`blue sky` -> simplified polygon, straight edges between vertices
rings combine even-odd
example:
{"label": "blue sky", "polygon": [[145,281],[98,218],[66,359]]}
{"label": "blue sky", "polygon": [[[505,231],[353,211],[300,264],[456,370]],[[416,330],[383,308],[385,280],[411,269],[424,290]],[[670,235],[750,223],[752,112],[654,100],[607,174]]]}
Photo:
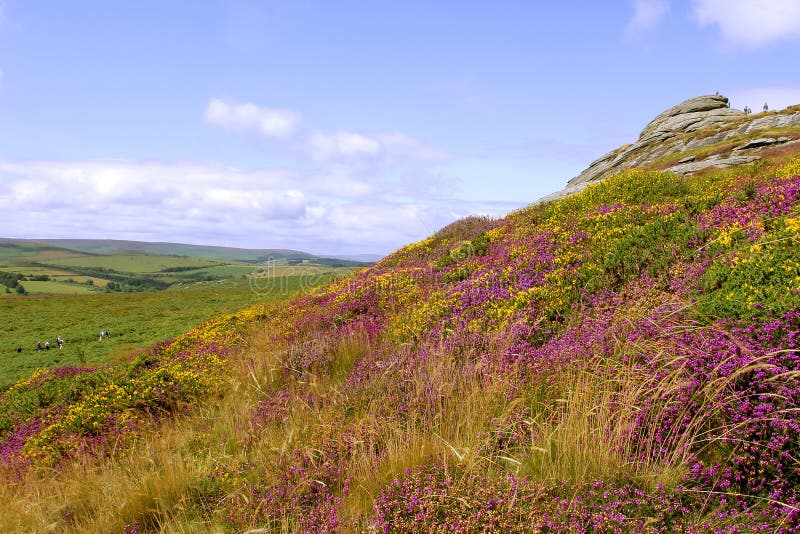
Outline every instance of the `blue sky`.
{"label": "blue sky", "polygon": [[731,98],[732,107],[760,109],[766,100],[773,109],[800,102],[800,0],[642,0],[613,2],[315,1],[105,1],[0,0],[0,236],[140,239],[265,248],[294,248],[322,254],[385,253],[426,236],[458,217],[473,213],[501,215],[557,190],[603,153],[633,140],[655,114],[687,98],[718,91]]}

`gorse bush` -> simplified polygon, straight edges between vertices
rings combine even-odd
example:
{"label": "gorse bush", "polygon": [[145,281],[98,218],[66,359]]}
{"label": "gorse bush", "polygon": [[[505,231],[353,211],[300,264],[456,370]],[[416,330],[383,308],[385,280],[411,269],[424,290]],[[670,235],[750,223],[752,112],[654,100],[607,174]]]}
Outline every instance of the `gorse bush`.
{"label": "gorse bush", "polygon": [[[0,396],[0,464],[6,479],[19,481],[0,495],[12,512],[2,519],[0,530],[31,530],[54,523],[66,530],[140,531],[405,532],[788,532],[800,528],[800,428],[796,416],[800,406],[800,184],[795,159],[775,169],[764,164],[741,169],[681,178],[658,171],[628,171],[557,202],[525,208],[500,220],[467,218],[366,268],[284,305],[253,309],[213,321],[116,367],[55,369],[23,380]],[[102,482],[104,495],[81,493],[88,479]]]}

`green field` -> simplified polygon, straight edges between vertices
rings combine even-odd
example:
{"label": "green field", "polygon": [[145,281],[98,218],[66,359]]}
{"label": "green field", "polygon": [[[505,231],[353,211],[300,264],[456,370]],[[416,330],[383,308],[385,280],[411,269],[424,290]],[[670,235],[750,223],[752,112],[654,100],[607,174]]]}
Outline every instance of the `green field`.
{"label": "green field", "polygon": [[230,264],[226,265],[218,265],[199,269],[191,271],[191,273],[177,273],[189,276],[195,274],[198,276],[210,276],[226,278],[240,278],[245,277],[258,269],[259,265],[249,264]]}
{"label": "green field", "polygon": [[29,295],[83,295],[97,292],[90,285],[82,285],[78,283],[67,283],[56,281],[26,281],[22,284]]}
{"label": "green field", "polygon": [[177,269],[204,268],[223,265],[218,261],[196,258],[139,254],[114,254],[99,256],[86,256],[46,260],[42,262],[57,268],[85,267],[90,268],[110,269],[115,271],[129,273],[155,273],[162,272],[166,269]]}
{"label": "green field", "polygon": [[0,242],[0,261],[4,262],[9,261],[14,262],[18,261],[35,262],[50,260],[56,258],[68,258],[86,256],[83,252],[68,250],[55,247],[51,247],[26,244],[15,244]]}
{"label": "green field", "polygon": [[[193,291],[172,291],[125,293],[102,293],[74,296],[33,296],[0,298],[0,392],[19,378],[30,375],[35,369],[70,364],[74,365],[103,363],[113,359],[125,357],[134,350],[173,337],[206,320],[253,304],[287,298],[287,294],[307,285],[307,279],[298,276],[286,278],[283,287],[277,283],[275,291],[255,293],[245,281],[218,281],[192,284]],[[48,351],[36,352],[35,347],[37,341],[50,341],[51,347],[55,347],[57,335],[65,340],[64,350],[53,348]],[[99,342],[99,331],[108,329],[111,334],[110,338]],[[21,353],[16,352],[17,347],[24,349]],[[26,287],[33,282],[25,282]]]}
{"label": "green field", "polygon": [[[49,276],[68,276],[72,275],[72,272],[41,265],[24,265],[25,274],[32,275],[43,275],[45,274]],[[20,268],[22,265],[11,266],[5,265],[0,267],[0,271],[7,272],[20,272]]]}
{"label": "green field", "polygon": [[[316,280],[325,272],[336,276],[366,264],[357,262],[317,257],[297,251],[270,249],[253,250],[161,243],[97,240],[56,240],[51,243],[0,238],[0,297],[17,296],[17,285],[21,285],[29,295],[71,295],[104,292],[116,292],[120,293],[192,288],[196,283],[198,290],[209,287],[207,282],[224,280],[241,282],[251,276],[281,278],[303,276]],[[76,248],[60,248],[58,244]],[[274,258],[268,262],[262,258]]]}

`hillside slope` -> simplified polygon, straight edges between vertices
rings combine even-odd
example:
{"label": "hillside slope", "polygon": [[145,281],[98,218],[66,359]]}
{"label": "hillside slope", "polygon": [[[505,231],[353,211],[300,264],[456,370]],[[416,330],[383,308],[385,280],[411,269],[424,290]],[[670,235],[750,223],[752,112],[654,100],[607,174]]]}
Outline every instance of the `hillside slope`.
{"label": "hillside slope", "polygon": [[103,239],[18,239],[0,238],[0,243],[14,244],[32,246],[43,245],[86,253],[103,255],[136,252],[157,255],[169,255],[256,263],[268,260],[291,260],[295,261],[310,260],[318,262],[320,260],[339,260],[353,263],[368,263],[376,259],[371,257],[323,257],[300,251],[285,249],[249,249],[230,247],[197,245],[174,243]]}
{"label": "hillside slope", "polygon": [[497,220],[469,217],[362,270],[282,307],[256,307],[201,326],[116,368],[60,368],[20,382],[0,396],[0,473],[8,482],[0,495],[9,512],[0,519],[0,530],[124,531],[393,532],[786,532],[800,528],[800,257],[800,156],[783,153],[752,164],[682,177],[659,170],[628,170],[558,201],[532,206]]}

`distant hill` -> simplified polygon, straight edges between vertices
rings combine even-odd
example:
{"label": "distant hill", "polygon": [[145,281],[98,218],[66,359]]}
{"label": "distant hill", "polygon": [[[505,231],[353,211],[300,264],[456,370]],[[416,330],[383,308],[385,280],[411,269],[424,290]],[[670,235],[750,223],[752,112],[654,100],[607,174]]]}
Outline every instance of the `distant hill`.
{"label": "distant hill", "polygon": [[208,259],[214,259],[252,263],[260,263],[268,259],[301,261],[306,260],[326,264],[335,262],[341,266],[351,266],[370,263],[380,258],[368,255],[323,257],[300,251],[285,249],[251,249],[159,242],[148,242],[107,239],[22,239],[0,238],[0,244],[34,245],[54,247],[90,254],[111,254],[137,252],[146,254],[180,256]]}
{"label": "distant hill", "polygon": [[84,294],[88,292],[121,292],[163,290],[172,287],[194,286],[211,281],[241,281],[258,272],[263,277],[288,277],[305,275],[312,278],[326,272],[341,272],[367,266],[368,262],[349,259],[318,257],[304,252],[282,249],[267,249],[255,250],[180,244],[109,240],[71,240],[67,239],[27,240],[0,238],[0,297],[16,293],[42,295],[69,294]]}

